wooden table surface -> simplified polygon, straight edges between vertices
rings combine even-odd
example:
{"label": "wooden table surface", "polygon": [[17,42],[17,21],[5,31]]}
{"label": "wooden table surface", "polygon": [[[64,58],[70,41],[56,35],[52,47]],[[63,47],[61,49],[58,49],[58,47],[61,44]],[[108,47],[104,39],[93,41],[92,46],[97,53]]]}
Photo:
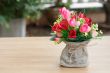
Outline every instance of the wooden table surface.
{"label": "wooden table surface", "polygon": [[0,73],[110,73],[110,36],[105,36],[100,40],[93,40],[89,43],[88,47],[89,59],[90,64],[89,65],[87,68],[64,68],[59,66],[59,60],[62,49],[66,46],[65,45],[64,43],[58,44],[60,45],[56,45],[48,39],[51,37],[35,37],[17,38],[0,38]]}

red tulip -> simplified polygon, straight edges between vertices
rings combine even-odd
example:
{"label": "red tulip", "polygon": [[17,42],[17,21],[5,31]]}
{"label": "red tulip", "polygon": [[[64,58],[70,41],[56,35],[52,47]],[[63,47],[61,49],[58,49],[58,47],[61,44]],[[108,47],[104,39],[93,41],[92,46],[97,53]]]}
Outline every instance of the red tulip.
{"label": "red tulip", "polygon": [[60,25],[59,25],[62,30],[68,30],[68,21],[65,19],[63,19],[60,23]]}
{"label": "red tulip", "polygon": [[85,13],[79,13],[79,18],[84,18],[87,17],[83,14]]}
{"label": "red tulip", "polygon": [[91,26],[91,22],[92,22],[91,18],[84,18],[86,23],[90,26]]}
{"label": "red tulip", "polygon": [[61,31],[60,24],[54,24],[52,27],[52,31],[59,31],[57,32]]}
{"label": "red tulip", "polygon": [[70,30],[68,38],[76,38],[76,30]]}

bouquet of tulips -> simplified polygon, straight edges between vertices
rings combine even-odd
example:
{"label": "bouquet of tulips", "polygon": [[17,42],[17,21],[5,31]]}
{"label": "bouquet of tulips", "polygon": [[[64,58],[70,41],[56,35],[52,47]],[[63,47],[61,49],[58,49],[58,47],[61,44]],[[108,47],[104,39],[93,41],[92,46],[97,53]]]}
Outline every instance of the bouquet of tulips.
{"label": "bouquet of tulips", "polygon": [[80,12],[81,13],[78,13],[74,11],[70,11],[64,7],[59,9],[59,13],[60,13],[57,20],[55,21],[53,26],[51,26],[53,33],[52,32],[53,38],[52,36],[51,40],[57,42],[55,43],[59,43],[63,41],[74,42],[80,42],[92,39],[93,38],[100,36],[102,34],[101,30],[98,29],[98,24],[94,23],[93,23],[91,19],[85,16],[85,14]]}

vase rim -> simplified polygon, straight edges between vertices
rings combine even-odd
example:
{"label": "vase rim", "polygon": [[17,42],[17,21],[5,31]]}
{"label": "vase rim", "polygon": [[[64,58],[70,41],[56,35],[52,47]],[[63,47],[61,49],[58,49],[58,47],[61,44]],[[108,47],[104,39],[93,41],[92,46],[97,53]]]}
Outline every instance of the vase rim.
{"label": "vase rim", "polygon": [[89,40],[85,40],[87,41],[78,42],[74,42],[62,41],[67,44],[67,43],[76,44],[83,44],[86,43],[87,44],[91,41]]}
{"label": "vase rim", "polygon": [[80,41],[76,42],[74,41],[65,41],[63,42],[68,42],[73,43],[71,42],[76,43],[81,43],[89,41],[88,42],[91,40],[87,40],[85,41],[78,42]]}

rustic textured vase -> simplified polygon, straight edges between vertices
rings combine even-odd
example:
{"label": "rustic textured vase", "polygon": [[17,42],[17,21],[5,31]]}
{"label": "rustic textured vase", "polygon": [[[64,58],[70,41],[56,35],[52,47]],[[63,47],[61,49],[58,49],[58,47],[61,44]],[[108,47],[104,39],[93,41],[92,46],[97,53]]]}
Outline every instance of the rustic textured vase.
{"label": "rustic textured vase", "polygon": [[82,42],[64,42],[66,43],[66,47],[63,49],[60,59],[60,65],[66,67],[87,67],[88,65],[88,56],[87,49],[87,45],[89,41],[86,41]]}

